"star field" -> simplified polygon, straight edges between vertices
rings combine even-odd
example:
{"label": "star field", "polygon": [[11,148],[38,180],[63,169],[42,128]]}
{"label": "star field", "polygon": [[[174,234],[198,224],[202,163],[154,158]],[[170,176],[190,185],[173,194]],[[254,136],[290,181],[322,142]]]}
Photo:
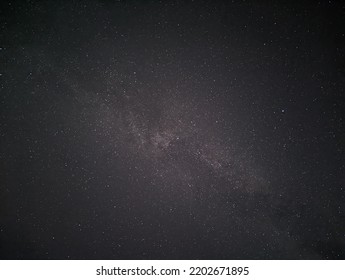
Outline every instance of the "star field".
{"label": "star field", "polygon": [[331,1],[308,2],[294,1],[106,1],[17,2],[2,2],[0,53],[2,64],[1,73],[0,182],[0,255],[2,259],[344,259],[345,238],[344,145],[345,138],[343,118],[344,102],[344,5]]}

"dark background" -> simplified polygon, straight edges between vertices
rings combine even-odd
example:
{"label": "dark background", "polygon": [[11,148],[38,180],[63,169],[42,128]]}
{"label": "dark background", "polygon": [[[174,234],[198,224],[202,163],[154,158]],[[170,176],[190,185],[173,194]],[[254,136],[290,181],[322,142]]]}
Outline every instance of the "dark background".
{"label": "dark background", "polygon": [[344,97],[344,19],[345,5],[338,1],[29,1],[8,2],[2,1],[1,8],[0,184],[0,258],[5,259],[345,259],[345,224]]}

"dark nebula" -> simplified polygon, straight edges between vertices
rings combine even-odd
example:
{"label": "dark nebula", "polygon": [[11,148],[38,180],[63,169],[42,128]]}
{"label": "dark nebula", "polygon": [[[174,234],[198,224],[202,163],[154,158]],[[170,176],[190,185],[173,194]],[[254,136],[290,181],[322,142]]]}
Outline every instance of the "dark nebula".
{"label": "dark nebula", "polygon": [[5,259],[345,259],[345,154],[344,101],[345,5],[338,1],[132,1],[22,1],[1,3],[1,26],[0,179],[0,258]]}

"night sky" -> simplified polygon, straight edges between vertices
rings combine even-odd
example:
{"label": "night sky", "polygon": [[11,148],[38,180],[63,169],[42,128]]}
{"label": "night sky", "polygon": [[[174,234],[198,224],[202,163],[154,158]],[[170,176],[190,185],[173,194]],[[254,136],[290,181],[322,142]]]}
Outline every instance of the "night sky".
{"label": "night sky", "polygon": [[345,4],[339,1],[166,1],[22,1],[1,3],[0,71],[0,259],[345,259],[345,154],[344,102]]}

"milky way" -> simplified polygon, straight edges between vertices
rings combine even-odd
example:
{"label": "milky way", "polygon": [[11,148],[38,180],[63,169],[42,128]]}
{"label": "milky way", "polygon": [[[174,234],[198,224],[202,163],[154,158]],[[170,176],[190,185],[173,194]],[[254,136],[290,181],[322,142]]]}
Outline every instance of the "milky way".
{"label": "milky way", "polygon": [[60,4],[50,1],[43,3],[5,4],[1,38],[1,57],[4,62],[1,77],[0,254],[3,259],[320,259],[344,258],[344,163],[343,88],[344,34],[341,22],[344,6],[331,2],[310,4],[297,2],[264,4],[257,1],[111,1],[64,2]]}
{"label": "milky way", "polygon": [[[164,179],[162,183],[171,187],[178,185],[189,187],[197,183],[195,178],[213,177],[217,179],[222,179],[229,182],[228,188],[240,189],[245,192],[256,191],[263,191],[264,185],[263,180],[258,173],[260,168],[255,166],[248,148],[242,149],[235,138],[230,135],[222,136],[222,128],[218,118],[214,118],[216,108],[198,103],[183,96],[181,100],[177,100],[179,93],[164,93],[153,100],[139,100],[132,92],[119,89],[116,95],[107,94],[103,95],[99,94],[93,105],[95,109],[95,126],[90,133],[94,138],[95,143],[107,143],[114,153],[121,153],[124,162],[132,160],[146,169],[144,173],[152,175],[152,181],[159,178]],[[89,98],[92,94],[76,87],[75,91],[80,102],[90,102]],[[232,134],[236,134],[235,128]]]}

